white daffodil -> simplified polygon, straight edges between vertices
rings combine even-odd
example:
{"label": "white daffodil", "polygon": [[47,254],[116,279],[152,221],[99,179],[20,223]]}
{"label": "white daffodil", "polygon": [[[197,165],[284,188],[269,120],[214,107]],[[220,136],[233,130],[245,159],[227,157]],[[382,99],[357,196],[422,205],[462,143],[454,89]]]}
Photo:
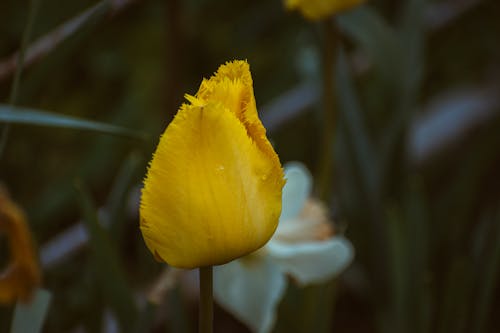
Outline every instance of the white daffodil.
{"label": "white daffodil", "polygon": [[312,183],[312,178],[306,167],[298,162],[285,164],[285,175],[287,182],[283,189],[282,200],[282,211],[278,227],[272,239],[261,249],[245,257],[214,268],[214,295],[217,302],[255,332],[263,333],[270,332],[274,325],[277,307],[285,292],[287,284],[287,273],[300,285],[324,282],[338,275],[353,259],[354,251],[350,242],[342,236],[334,236],[332,224],[328,221],[326,208],[318,201],[310,198]]}

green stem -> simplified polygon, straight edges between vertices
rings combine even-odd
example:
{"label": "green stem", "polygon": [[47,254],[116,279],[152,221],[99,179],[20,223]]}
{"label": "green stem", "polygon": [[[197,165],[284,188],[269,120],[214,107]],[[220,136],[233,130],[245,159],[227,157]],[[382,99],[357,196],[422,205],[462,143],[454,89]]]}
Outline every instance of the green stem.
{"label": "green stem", "polygon": [[[13,107],[17,104],[18,94],[21,76],[24,65],[25,54],[30,38],[35,19],[39,4],[39,0],[30,0],[29,11],[27,23],[25,28],[23,34],[20,50],[18,55],[14,77],[10,92],[9,101],[10,106]],[[3,127],[1,136],[0,141],[0,157],[2,156],[7,140],[9,132],[9,125],[7,122]]]}
{"label": "green stem", "polygon": [[334,74],[337,57],[337,52],[339,41],[338,30],[333,18],[325,20],[322,24],[324,32],[323,61],[323,129],[322,148],[320,158],[319,181],[319,196],[324,200],[328,200],[330,193],[332,176],[333,162],[333,151],[336,121],[336,99]]}
{"label": "green stem", "polygon": [[213,333],[213,275],[212,273],[213,269],[211,265],[206,267],[202,267],[199,269],[200,277],[200,292],[199,325],[199,333]]}

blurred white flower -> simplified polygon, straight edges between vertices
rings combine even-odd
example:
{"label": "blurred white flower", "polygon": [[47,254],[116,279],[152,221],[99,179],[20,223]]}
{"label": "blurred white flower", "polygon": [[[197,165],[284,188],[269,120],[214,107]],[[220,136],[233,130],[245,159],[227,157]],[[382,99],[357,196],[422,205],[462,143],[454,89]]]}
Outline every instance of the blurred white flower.
{"label": "blurred white flower", "polygon": [[286,274],[290,275],[299,285],[324,282],[338,275],[353,259],[354,251],[350,242],[342,236],[334,236],[332,224],[328,220],[326,208],[318,201],[311,198],[312,177],[306,167],[300,163],[294,162],[285,165],[285,175],[287,182],[283,189],[282,208],[279,225],[272,239],[261,249],[245,257],[214,268],[214,295],[217,302],[255,332],[263,333],[271,331],[274,325],[277,307],[285,292],[287,283]]}

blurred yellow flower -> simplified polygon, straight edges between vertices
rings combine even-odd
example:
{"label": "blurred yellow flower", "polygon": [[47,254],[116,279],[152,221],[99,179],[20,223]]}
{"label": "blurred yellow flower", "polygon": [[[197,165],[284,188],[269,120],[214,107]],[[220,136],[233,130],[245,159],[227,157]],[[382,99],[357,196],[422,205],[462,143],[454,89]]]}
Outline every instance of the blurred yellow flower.
{"label": "blurred yellow flower", "polygon": [[365,0],[285,0],[285,6],[290,10],[299,10],[307,19],[312,20],[320,20],[339,12],[346,10],[365,2]]}
{"label": "blurred yellow flower", "polygon": [[276,229],[281,210],[281,194],[284,183],[283,171],[278,157],[266,136],[266,131],[258,117],[249,67],[247,61],[233,61],[221,66],[215,75],[208,80],[203,80],[196,96],[185,95],[190,103],[183,105],[162,136],[149,167],[142,193],[140,212],[141,218],[140,227],[147,246],[157,259],[179,268],[191,268],[223,264],[252,252],[263,246],[270,238]]}
{"label": "blurred yellow flower", "polygon": [[30,299],[34,290],[39,286],[41,278],[38,264],[33,247],[30,231],[26,223],[25,216],[19,207],[10,200],[4,189],[0,187],[0,233],[4,233],[7,238],[10,255],[10,260],[3,272],[0,272],[0,303],[13,303],[18,300],[25,302]]}

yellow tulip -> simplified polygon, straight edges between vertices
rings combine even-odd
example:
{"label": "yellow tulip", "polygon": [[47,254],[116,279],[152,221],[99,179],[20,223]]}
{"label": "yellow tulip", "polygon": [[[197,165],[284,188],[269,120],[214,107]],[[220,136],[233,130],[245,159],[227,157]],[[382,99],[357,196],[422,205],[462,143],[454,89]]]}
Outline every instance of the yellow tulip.
{"label": "yellow tulip", "polygon": [[12,303],[19,299],[24,302],[28,301],[31,297],[33,292],[40,284],[41,276],[38,264],[33,246],[30,232],[23,213],[19,207],[10,200],[3,188],[0,187],[0,232],[4,232],[7,238],[10,254],[10,260],[4,272],[0,272],[0,303]]}
{"label": "yellow tulip", "polygon": [[209,80],[203,80],[196,96],[185,95],[189,103],[182,105],[177,114],[162,136],[149,167],[142,192],[140,211],[140,227],[146,244],[157,259],[177,268],[192,268],[223,264],[252,252],[263,246],[273,234],[277,226],[281,210],[281,195],[284,182],[283,171],[278,157],[266,136],[266,131],[258,117],[249,67],[247,61],[233,61],[221,66]]}
{"label": "yellow tulip", "polygon": [[349,9],[360,4],[366,0],[285,0],[285,6],[290,10],[299,10],[307,19],[312,20],[320,20],[339,12]]}

